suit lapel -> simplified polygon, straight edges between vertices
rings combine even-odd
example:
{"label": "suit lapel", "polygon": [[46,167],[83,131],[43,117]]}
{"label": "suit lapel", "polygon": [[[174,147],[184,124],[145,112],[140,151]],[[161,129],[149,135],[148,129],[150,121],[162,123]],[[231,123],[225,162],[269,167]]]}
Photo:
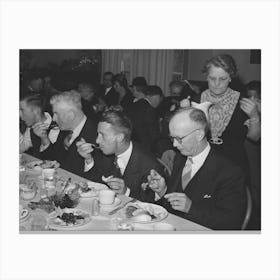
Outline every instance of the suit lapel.
{"label": "suit lapel", "polygon": [[136,173],[137,173],[138,169],[138,165],[137,154],[136,149],[134,143],[133,145],[132,152],[129,160],[124,172],[123,177],[125,181],[134,176],[132,175]]}
{"label": "suit lapel", "polygon": [[213,161],[213,149],[211,149],[204,163],[201,167],[192,178],[185,190],[184,193],[188,194],[193,192],[198,189],[196,188],[203,189],[208,185],[208,183],[212,181],[212,178],[209,177],[214,175],[213,169],[215,169],[215,161]]}

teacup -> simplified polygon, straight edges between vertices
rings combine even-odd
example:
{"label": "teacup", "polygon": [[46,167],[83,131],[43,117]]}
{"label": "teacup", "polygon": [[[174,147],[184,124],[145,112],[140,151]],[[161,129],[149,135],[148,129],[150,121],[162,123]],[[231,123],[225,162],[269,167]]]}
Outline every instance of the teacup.
{"label": "teacup", "polygon": [[108,205],[113,204],[115,199],[115,192],[111,190],[101,190],[99,193],[99,200],[101,204]]}
{"label": "teacup", "polygon": [[154,230],[167,231],[172,231],[176,230],[174,226],[170,224],[166,223],[157,223],[159,224],[154,224]]}

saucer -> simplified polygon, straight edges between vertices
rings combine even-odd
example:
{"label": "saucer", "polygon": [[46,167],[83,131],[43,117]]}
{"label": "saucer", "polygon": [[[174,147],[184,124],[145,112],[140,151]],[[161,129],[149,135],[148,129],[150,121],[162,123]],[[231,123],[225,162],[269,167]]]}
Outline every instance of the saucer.
{"label": "saucer", "polygon": [[103,210],[112,210],[116,207],[120,205],[118,204],[121,204],[121,200],[117,197],[116,196],[114,203],[112,204],[104,204],[100,203],[100,208]]}

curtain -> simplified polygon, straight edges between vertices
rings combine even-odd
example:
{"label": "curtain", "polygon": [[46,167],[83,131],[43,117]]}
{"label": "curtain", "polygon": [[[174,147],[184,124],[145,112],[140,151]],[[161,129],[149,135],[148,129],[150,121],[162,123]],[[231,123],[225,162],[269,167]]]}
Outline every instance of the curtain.
{"label": "curtain", "polygon": [[133,78],[137,76],[144,76],[150,85],[157,85],[161,87],[165,96],[168,94],[168,85],[172,79],[173,68],[174,52],[173,50],[102,50],[102,72],[111,71],[115,74],[124,71],[128,80],[129,84],[131,84]]}

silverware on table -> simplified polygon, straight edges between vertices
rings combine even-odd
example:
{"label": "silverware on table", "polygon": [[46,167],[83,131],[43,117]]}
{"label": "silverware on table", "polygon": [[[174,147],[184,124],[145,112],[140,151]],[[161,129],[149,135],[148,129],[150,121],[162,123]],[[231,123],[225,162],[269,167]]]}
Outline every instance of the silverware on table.
{"label": "silverware on table", "polygon": [[125,203],[113,210],[108,213],[108,215],[113,215],[114,214],[125,207],[127,204],[132,203],[137,201],[138,200],[134,198]]}

